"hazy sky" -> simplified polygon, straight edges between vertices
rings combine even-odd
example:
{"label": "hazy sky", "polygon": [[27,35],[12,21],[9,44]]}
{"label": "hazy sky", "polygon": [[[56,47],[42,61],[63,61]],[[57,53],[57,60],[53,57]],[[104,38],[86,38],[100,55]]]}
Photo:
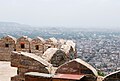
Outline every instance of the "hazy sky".
{"label": "hazy sky", "polygon": [[97,27],[95,26],[104,27],[120,27],[120,0],[0,0],[0,21],[15,22],[32,25],[33,26],[56,26],[75,27],[83,27],[81,26],[88,27]]}

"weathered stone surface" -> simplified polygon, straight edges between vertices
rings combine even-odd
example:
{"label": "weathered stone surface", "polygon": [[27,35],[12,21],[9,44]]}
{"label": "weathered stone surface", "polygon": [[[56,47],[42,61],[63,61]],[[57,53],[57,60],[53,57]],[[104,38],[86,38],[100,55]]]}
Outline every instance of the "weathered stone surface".
{"label": "weathered stone surface", "polygon": [[68,59],[64,51],[60,50],[56,48],[49,48],[49,50],[48,48],[44,54],[43,54],[42,58],[50,63],[55,67],[57,67],[61,65],[67,61],[68,61]]}
{"label": "weathered stone surface", "polygon": [[120,81],[120,70],[119,70],[115,72],[113,72],[105,76],[103,81]]}
{"label": "weathered stone surface", "polygon": [[44,52],[44,48],[45,40],[43,38],[39,37],[38,37],[34,39],[33,39],[31,43],[31,53],[33,53],[39,56],[43,56],[42,55]]}
{"label": "weathered stone surface", "polygon": [[[10,58],[11,54],[11,51],[20,51],[27,52],[31,52],[39,56],[42,56],[45,51],[49,48],[57,48],[63,50],[66,54],[66,56],[67,54],[70,60],[71,58],[74,59],[73,57],[77,57],[74,55],[76,54],[75,49],[75,45],[72,41],[68,40],[70,41],[62,40],[61,38],[61,41],[56,41],[58,40],[54,38],[50,38],[45,41],[43,38],[39,37],[36,38],[32,40],[32,39],[26,36],[23,36],[17,39],[13,37],[8,35],[9,36],[4,37],[0,39],[0,60],[2,61],[6,60],[4,61],[10,61],[11,57]],[[69,48],[67,47],[65,48],[64,46],[69,46]]]}
{"label": "weathered stone surface", "polygon": [[16,38],[13,37],[8,35],[9,36],[4,37],[0,39],[0,60],[3,61],[10,61],[11,51],[14,51],[15,49],[16,42]]}
{"label": "weathered stone surface", "polygon": [[35,72],[28,72],[30,73],[26,73],[25,76],[25,81],[52,81],[53,74],[52,76],[52,74],[48,74]]}
{"label": "weathered stone surface", "polygon": [[16,44],[16,51],[31,52],[30,48],[30,44],[32,40],[33,39],[26,37],[28,36],[23,36],[19,38],[18,37]]}
{"label": "weathered stone surface", "polygon": [[[72,47],[73,50],[71,52],[71,48],[67,53],[61,49],[62,44],[69,45],[66,42],[66,41],[59,43],[58,43],[57,39],[53,38],[50,38],[45,41],[43,38],[38,37],[32,40],[33,39],[26,37],[28,36],[23,36],[17,39],[11,36],[7,36],[0,39],[0,60],[4,61],[11,61],[11,65],[12,67],[16,67],[18,68],[17,73],[18,75],[14,77],[11,78],[12,81],[21,81],[25,80],[24,73],[33,71],[34,72],[51,73],[55,73],[57,67],[61,65],[70,59],[70,58],[67,57],[67,54],[68,52],[70,57],[71,53],[73,54],[74,48],[74,44],[69,44],[70,46],[68,47]],[[48,51],[50,52],[45,52],[47,49],[51,49],[55,49],[54,51],[50,50]],[[27,53],[30,52],[34,53],[35,54]],[[52,67],[52,65],[54,66],[56,67]],[[15,52],[12,52],[13,51]],[[44,56],[43,54],[44,53]],[[42,57],[44,58],[41,58]]]}
{"label": "weathered stone surface", "polygon": [[[40,57],[36,55],[31,53],[21,52],[12,52],[11,61],[11,66],[21,68],[25,68],[29,69],[30,68],[34,70],[35,69],[36,70],[40,70],[42,67],[44,69],[46,67],[51,67],[52,65],[46,61],[44,60]],[[47,68],[46,71],[48,71]],[[44,71],[43,69],[42,71]]]}
{"label": "weathered stone surface", "polygon": [[44,51],[45,51],[49,48],[58,48],[58,43],[57,39],[53,38],[48,38],[50,39],[47,39],[44,45]]}
{"label": "weathered stone surface", "polygon": [[13,77],[11,77],[11,81],[25,81],[25,77],[24,77],[17,75]]}
{"label": "weathered stone surface", "polygon": [[30,71],[34,72],[49,73],[51,73],[52,69],[51,71],[52,65],[51,64],[44,60],[40,57],[34,54],[25,52],[17,52],[13,51],[11,55],[11,66],[13,67],[17,67],[18,69],[17,74],[18,75],[12,78],[10,78],[14,81],[14,80],[19,79],[18,81],[20,80],[21,81],[21,76],[23,80],[25,78],[24,75],[26,72],[32,72]]}
{"label": "weathered stone surface", "polygon": [[76,44],[71,40],[67,40],[64,45],[63,43],[60,48],[62,50],[66,53],[67,57],[71,60],[77,58],[77,57]]}
{"label": "weathered stone surface", "polygon": [[89,74],[93,75],[98,76],[98,74],[95,68],[94,68],[90,65],[84,61],[78,58],[76,59],[70,60],[70,61],[64,64],[59,67],[58,68],[56,72],[56,73],[67,74]]}

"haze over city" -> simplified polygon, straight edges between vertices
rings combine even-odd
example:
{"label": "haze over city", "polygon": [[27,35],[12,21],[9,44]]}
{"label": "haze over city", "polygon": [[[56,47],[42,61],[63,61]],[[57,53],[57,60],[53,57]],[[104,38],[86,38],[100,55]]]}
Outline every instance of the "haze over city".
{"label": "haze over city", "polygon": [[95,28],[119,28],[120,26],[120,22],[119,24],[120,18],[120,0],[0,0],[0,21],[3,22],[15,22],[29,25],[34,26],[45,27],[43,26],[50,27],[76,27]]}
{"label": "haze over city", "polygon": [[61,81],[120,81],[120,0],[0,0],[0,80],[3,81]]}

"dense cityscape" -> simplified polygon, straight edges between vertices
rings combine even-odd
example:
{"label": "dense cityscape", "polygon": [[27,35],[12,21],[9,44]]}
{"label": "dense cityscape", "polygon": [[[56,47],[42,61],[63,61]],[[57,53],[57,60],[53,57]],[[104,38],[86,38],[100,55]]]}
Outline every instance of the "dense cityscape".
{"label": "dense cityscape", "polygon": [[17,37],[21,36],[26,35],[32,38],[36,36],[40,36],[46,38],[46,39],[50,37],[61,38],[66,39],[70,39],[77,43],[77,51],[78,57],[85,61],[89,63],[96,68],[96,69],[101,71],[105,73],[103,74],[107,74],[115,71],[119,69],[120,69],[120,35],[119,31],[114,31],[101,29],[98,31],[97,29],[93,29],[77,28],[66,28],[60,27],[62,28],[50,27],[51,28],[43,27],[32,27],[28,25],[18,24],[19,23],[14,23],[8,22],[10,23],[1,22],[0,25],[1,30],[0,31],[0,37],[8,35],[8,34],[13,36]]}

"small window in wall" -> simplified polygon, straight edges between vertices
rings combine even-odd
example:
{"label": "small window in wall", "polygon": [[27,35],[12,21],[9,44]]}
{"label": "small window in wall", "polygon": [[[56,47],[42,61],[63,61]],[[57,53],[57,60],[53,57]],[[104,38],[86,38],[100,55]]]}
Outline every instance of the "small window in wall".
{"label": "small window in wall", "polygon": [[37,50],[39,50],[39,45],[36,45],[35,48]]}
{"label": "small window in wall", "polygon": [[19,70],[17,68],[17,74],[19,74]]}
{"label": "small window in wall", "polygon": [[5,47],[9,47],[9,44],[5,44]]}
{"label": "small window in wall", "polygon": [[25,44],[21,44],[21,48],[25,48]]}
{"label": "small window in wall", "polygon": [[16,49],[13,50],[16,51]]}
{"label": "small window in wall", "polygon": [[31,50],[29,50],[29,53],[31,53]]}
{"label": "small window in wall", "polygon": [[48,48],[51,48],[51,46],[48,46]]}

